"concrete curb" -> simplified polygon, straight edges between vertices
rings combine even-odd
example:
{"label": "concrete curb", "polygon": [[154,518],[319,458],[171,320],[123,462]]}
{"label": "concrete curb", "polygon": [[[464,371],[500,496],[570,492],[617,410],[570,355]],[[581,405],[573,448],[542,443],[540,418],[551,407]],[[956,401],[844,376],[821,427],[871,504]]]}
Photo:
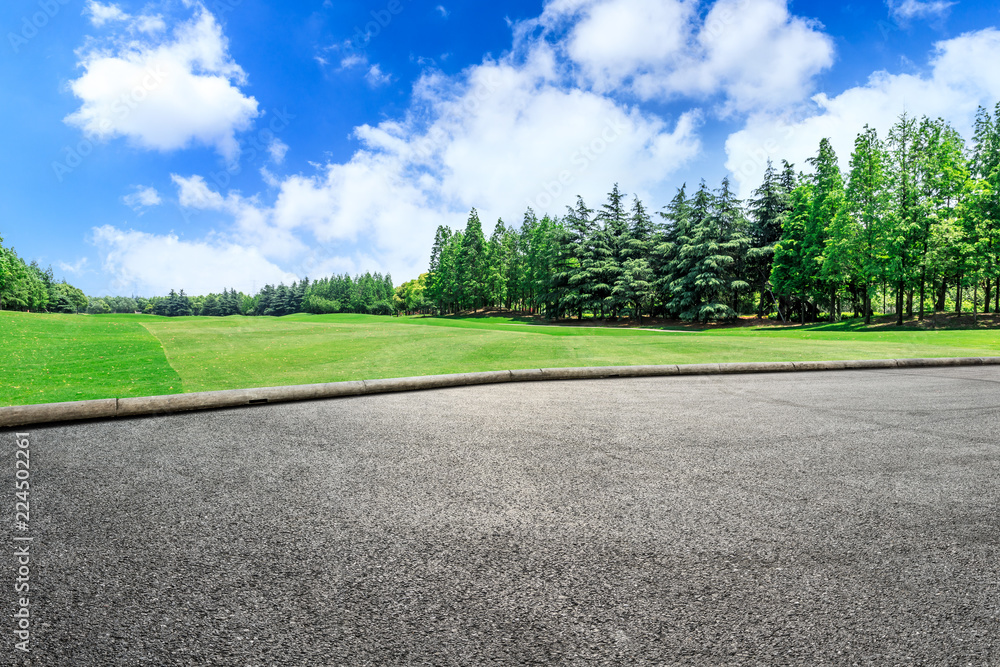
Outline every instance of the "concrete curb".
{"label": "concrete curb", "polygon": [[263,388],[230,390],[136,398],[108,399],[23,406],[0,407],[0,428],[28,426],[34,424],[166,414],[189,411],[422,390],[439,388],[513,382],[695,375],[874,369],[1000,365],[1000,357],[789,362],[753,362],[710,364],[531,369],[483,372]]}

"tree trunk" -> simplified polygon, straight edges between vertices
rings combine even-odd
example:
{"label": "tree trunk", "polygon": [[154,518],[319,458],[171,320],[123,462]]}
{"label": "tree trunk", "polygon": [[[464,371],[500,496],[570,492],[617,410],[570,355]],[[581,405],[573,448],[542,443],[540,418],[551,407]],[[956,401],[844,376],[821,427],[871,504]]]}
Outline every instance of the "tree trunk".
{"label": "tree trunk", "polygon": [[956,278],[957,287],[956,285],[956,309],[955,311],[957,315],[961,315],[962,311],[963,303],[963,288],[961,280],[961,275]]}
{"label": "tree trunk", "polygon": [[925,304],[926,275],[926,267],[922,267],[921,272],[920,297],[919,312],[919,320],[924,320]]}
{"label": "tree trunk", "polygon": [[978,290],[979,284],[977,279],[974,284],[973,310],[973,322],[977,324],[978,318]]}
{"label": "tree trunk", "polygon": [[896,304],[897,326],[902,326],[904,317],[904,305],[905,291],[903,282],[901,279],[898,283],[896,293]]}
{"label": "tree trunk", "polygon": [[907,303],[906,304],[906,317],[909,318],[913,316],[914,291],[911,289],[906,292]]}
{"label": "tree trunk", "polygon": [[865,321],[865,325],[870,325],[872,317],[872,311],[871,296],[868,290],[868,286],[866,284],[865,289],[864,297]]}
{"label": "tree trunk", "polygon": [[837,307],[837,291],[835,287],[831,287],[830,296],[830,316],[829,318],[830,322],[837,322],[838,318]]}
{"label": "tree trunk", "polygon": [[940,286],[938,287],[937,300],[934,307],[935,312],[941,312],[945,310],[945,305],[947,293],[947,280],[943,274],[941,278]]}

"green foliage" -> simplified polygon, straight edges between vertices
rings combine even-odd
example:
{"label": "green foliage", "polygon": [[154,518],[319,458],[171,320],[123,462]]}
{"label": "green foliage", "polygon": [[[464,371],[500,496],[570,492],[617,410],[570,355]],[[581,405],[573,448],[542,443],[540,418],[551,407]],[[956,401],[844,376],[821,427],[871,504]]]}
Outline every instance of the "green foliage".
{"label": "green foliage", "polygon": [[0,245],[0,310],[12,310],[42,312],[47,311],[76,313],[87,308],[87,299],[81,291],[68,285],[54,281],[51,269],[42,270],[36,262],[27,263],[11,248],[6,248]]}

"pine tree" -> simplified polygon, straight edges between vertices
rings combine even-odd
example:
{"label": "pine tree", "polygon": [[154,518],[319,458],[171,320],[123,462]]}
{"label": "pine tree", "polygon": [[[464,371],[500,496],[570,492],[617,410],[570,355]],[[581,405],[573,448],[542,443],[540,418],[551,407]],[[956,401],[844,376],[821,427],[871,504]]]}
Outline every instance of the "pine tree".
{"label": "pine tree", "polygon": [[740,295],[749,289],[747,254],[751,241],[749,234],[750,226],[743,211],[742,202],[736,198],[727,176],[714,196],[713,216],[720,245],[717,251],[719,256],[728,257],[723,274],[724,288],[720,298],[728,297],[731,314],[727,315],[727,319],[739,316],[739,303]]}
{"label": "pine tree", "polygon": [[437,308],[441,312],[447,311],[446,287],[449,277],[446,268],[442,266],[442,259],[451,236],[451,229],[443,225],[438,225],[431,253],[427,282],[427,297]]}
{"label": "pine tree", "polygon": [[485,293],[485,274],[486,268],[485,241],[480,220],[474,207],[470,213],[463,235],[458,267],[459,299],[460,308],[477,309],[483,304]]}
{"label": "pine tree", "polygon": [[614,286],[618,281],[624,269],[624,263],[629,257],[630,235],[628,215],[625,204],[625,197],[616,182],[608,196],[608,201],[601,207],[597,217],[601,224],[595,234],[600,237],[594,239],[594,247],[598,251],[594,268],[599,288],[599,297],[611,312],[613,317],[617,317],[620,308],[627,305],[614,295]]}
{"label": "pine tree", "polygon": [[[747,252],[747,267],[748,277],[756,287],[759,297],[757,314],[760,319],[764,316],[765,299],[769,292],[770,277],[776,244],[781,238],[783,220],[791,210],[791,193],[795,186],[794,172],[790,164],[785,161],[783,172],[779,174],[769,159],[763,181],[753,194],[753,198],[747,203],[750,214],[750,246]],[[791,174],[790,182],[785,182],[785,176]]]}
{"label": "pine tree", "polygon": [[691,223],[692,207],[687,197],[686,184],[681,186],[672,200],[659,214],[663,221],[662,229],[656,238],[650,254],[651,267],[653,274],[653,290],[663,304],[664,314],[669,317],[677,317],[680,313],[670,305],[675,303],[673,295],[673,283],[681,277],[680,260],[679,253],[689,238],[687,234]]}
{"label": "pine tree", "polygon": [[588,251],[588,242],[597,225],[593,217],[594,212],[587,207],[582,197],[578,196],[576,207],[567,207],[567,214],[564,220],[566,231],[561,240],[563,245],[562,252],[571,259],[567,261],[570,269],[566,277],[567,287],[567,308],[575,311],[581,320],[585,310],[594,308],[594,301],[592,285],[594,284],[593,266]]}
{"label": "pine tree", "polygon": [[503,237],[506,229],[502,219],[498,219],[497,223],[486,247],[485,270],[485,298],[487,305],[494,307],[501,306],[505,300],[505,289],[506,285],[504,278],[506,271],[506,265],[509,261],[504,252]]}

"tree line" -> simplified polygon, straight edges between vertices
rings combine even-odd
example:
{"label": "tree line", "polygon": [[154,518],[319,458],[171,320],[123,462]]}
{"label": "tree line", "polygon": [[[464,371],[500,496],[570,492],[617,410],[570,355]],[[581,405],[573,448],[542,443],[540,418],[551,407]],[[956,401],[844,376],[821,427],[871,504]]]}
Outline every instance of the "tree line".
{"label": "tree line", "polygon": [[395,292],[390,274],[370,273],[353,277],[347,274],[331,276],[314,281],[305,278],[288,286],[267,284],[254,295],[227,289],[220,293],[196,296],[187,295],[183,290],[171,290],[167,296],[141,297],[90,297],[86,311],[93,314],[138,312],[164,316],[280,316],[298,313],[354,313],[384,315],[396,314]]}
{"label": "tree line", "polygon": [[840,318],[845,309],[869,323],[875,311],[895,313],[899,325],[905,316],[953,308],[958,312],[1000,312],[1000,103],[993,112],[979,108],[971,145],[946,120],[901,116],[883,139],[867,124],[858,135],[845,173],[828,139],[823,139],[804,173],[784,160],[779,168],[768,162],[762,183],[745,202],[736,197],[727,178],[714,190],[702,182],[692,194],[683,185],[668,204],[653,215],[637,197],[630,202],[615,184],[603,205],[591,210],[580,196],[563,217],[537,216],[529,207],[518,230],[499,220],[488,240],[474,208],[463,230],[438,226],[418,304],[444,314],[498,307],[542,313],[553,318],[663,317],[702,322],[728,320],[749,312],[803,322]]}
{"label": "tree line", "polygon": [[88,301],[83,291],[69,284],[64,280],[57,281],[54,277],[51,267],[43,270],[36,261],[26,262],[11,248],[6,248],[2,244],[4,238],[0,237],[0,310],[71,313],[79,312],[86,307]]}

